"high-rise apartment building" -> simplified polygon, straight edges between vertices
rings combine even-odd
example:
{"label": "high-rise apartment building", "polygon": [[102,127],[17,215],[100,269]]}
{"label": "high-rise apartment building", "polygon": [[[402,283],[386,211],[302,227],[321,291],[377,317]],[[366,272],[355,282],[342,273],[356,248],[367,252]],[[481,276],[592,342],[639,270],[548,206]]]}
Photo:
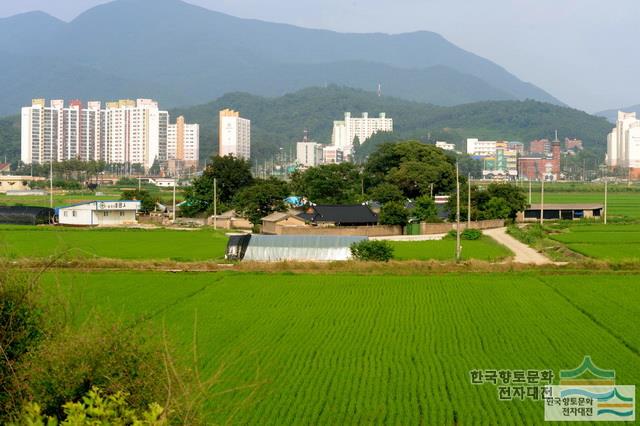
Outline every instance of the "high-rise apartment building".
{"label": "high-rise apartment building", "polygon": [[251,124],[250,120],[240,117],[239,112],[228,109],[224,109],[219,112],[219,156],[232,155],[249,161],[251,152]]}
{"label": "high-rise apartment building", "polygon": [[170,174],[174,175],[179,174],[188,170],[194,170],[198,167],[199,153],[199,124],[186,124],[183,115],[176,118],[176,124],[169,124],[167,128],[167,139],[166,152],[167,168]]}
{"label": "high-rise apartment building", "polygon": [[619,111],[616,126],[608,136],[607,141],[607,153],[606,162],[609,167],[629,168],[629,174],[635,177],[640,177],[640,121],[636,117],[636,113],[628,113]]}
{"label": "high-rise apartment building", "polygon": [[[109,164],[141,165],[145,170],[150,169],[155,161],[166,161],[175,159],[177,152],[168,152],[169,113],[159,110],[157,102],[149,99],[127,100],[106,103],[104,110],[100,102],[89,101],[85,109],[80,101],[72,100],[66,108],[63,100],[52,100],[47,107],[44,99],[34,99],[31,107],[22,108],[22,126],[21,159],[26,164],[77,159],[84,161],[103,161]],[[180,156],[182,161],[195,161],[196,167],[199,154],[199,130],[197,125],[187,125],[183,118],[180,125],[181,131]]]}
{"label": "high-rise apartment building", "polygon": [[361,144],[378,132],[393,132],[393,119],[387,118],[385,113],[380,113],[379,117],[375,118],[370,118],[367,112],[363,113],[362,118],[352,117],[350,112],[345,112],[344,121],[334,121],[332,137],[332,145],[341,149],[349,157],[353,149],[353,143],[356,136]]}

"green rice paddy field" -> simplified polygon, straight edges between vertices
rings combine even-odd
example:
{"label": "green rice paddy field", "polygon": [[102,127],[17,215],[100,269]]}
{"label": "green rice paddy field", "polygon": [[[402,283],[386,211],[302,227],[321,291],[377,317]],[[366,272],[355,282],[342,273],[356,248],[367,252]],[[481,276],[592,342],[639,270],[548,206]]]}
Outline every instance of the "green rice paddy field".
{"label": "green rice paddy field", "polygon": [[551,238],[564,244],[572,250],[579,253],[592,258],[614,261],[640,261],[640,225],[592,224],[577,224],[571,226],[564,232],[556,234],[550,234]]}
{"label": "green rice paddy field", "polygon": [[[186,231],[166,229],[96,229],[53,227],[0,226],[0,256],[13,259],[26,258],[41,258],[63,254],[67,257],[76,258],[107,258],[131,260],[153,260],[194,261],[223,260],[228,239],[223,231],[215,231],[210,228]],[[397,260],[453,260],[455,250],[455,240],[448,238],[441,241],[392,242]],[[483,237],[479,240],[471,241],[463,241],[463,258],[493,261],[511,256],[511,252],[488,237]]]}
{"label": "green rice paddy field", "polygon": [[[390,242],[394,249],[394,257],[399,260],[452,260],[455,256],[455,238],[446,237],[445,239],[438,241]],[[490,261],[497,261],[512,256],[512,252],[489,237],[483,236],[477,240],[464,240],[461,242],[462,248],[462,256],[464,260],[475,259]]]}
{"label": "green rice paddy field", "polygon": [[68,257],[79,258],[92,258],[96,257],[135,260],[151,259],[156,260],[192,261],[218,260],[224,258],[227,238],[223,232],[206,229],[188,231],[161,229],[124,229],[120,228],[98,229],[72,228],[42,226],[38,227],[12,226],[1,226],[0,231],[0,256],[11,258],[40,258],[63,254]]}
{"label": "green rice paddy field", "polygon": [[[224,424],[234,412],[233,423],[271,425],[296,424],[424,424],[428,425],[475,424],[543,424],[543,402],[525,401],[499,402],[494,384],[471,385],[470,369],[551,369],[556,372],[577,367],[585,355],[590,355],[599,367],[616,370],[617,383],[640,385],[640,282],[634,274],[547,275],[543,273],[456,274],[421,276],[389,276],[262,274],[241,273],[189,274],[110,272],[81,273],[52,271],[45,275],[45,289],[61,289],[70,299],[80,325],[90,312],[132,320],[144,316],[159,337],[164,323],[171,341],[189,361],[196,326],[199,367],[206,378],[224,366],[221,377],[206,404],[208,421]],[[258,383],[257,391],[251,398],[249,389],[223,393],[236,387]]]}

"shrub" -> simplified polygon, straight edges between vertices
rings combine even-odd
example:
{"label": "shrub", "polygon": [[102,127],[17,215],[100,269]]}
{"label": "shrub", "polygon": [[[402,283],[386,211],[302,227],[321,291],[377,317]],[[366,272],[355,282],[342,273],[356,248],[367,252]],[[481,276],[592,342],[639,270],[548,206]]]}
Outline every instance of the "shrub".
{"label": "shrub", "polygon": [[385,225],[394,225],[405,226],[408,222],[408,212],[402,204],[398,202],[388,202],[382,207],[380,212],[379,219],[380,224]]}
{"label": "shrub", "polygon": [[351,252],[354,258],[361,261],[378,261],[387,262],[393,258],[393,247],[386,241],[381,241],[365,240],[351,245]]}
{"label": "shrub", "polygon": [[0,422],[17,404],[15,386],[19,385],[15,378],[14,373],[16,366],[24,356],[44,338],[44,317],[42,309],[38,302],[37,287],[30,281],[26,275],[20,275],[14,272],[2,271],[0,275],[0,347],[2,351],[0,355]]}
{"label": "shrub", "polygon": [[[461,232],[461,239],[466,240],[475,240],[479,239],[482,235],[482,231],[475,229],[465,229],[465,230]],[[455,238],[457,233],[456,230],[451,230],[448,235],[451,237]]]}
{"label": "shrub", "polygon": [[163,408],[156,403],[150,404],[145,411],[132,409],[127,402],[128,395],[122,392],[118,392],[112,395],[104,395],[100,388],[94,387],[83,397],[81,402],[75,402],[71,401],[64,404],[64,419],[61,423],[55,418],[43,414],[40,405],[31,402],[25,405],[19,420],[20,424],[31,425],[97,425],[124,425],[157,426],[167,424]]}
{"label": "shrub", "polygon": [[127,402],[134,409],[146,409],[151,403],[165,400],[167,395],[165,365],[162,349],[137,329],[120,324],[104,326],[98,321],[94,320],[79,332],[70,330],[59,333],[49,339],[34,354],[29,354],[16,370],[16,375],[19,382],[25,384],[22,390],[23,399],[36,401],[41,405],[43,414],[61,419],[64,418],[64,403],[80,401],[95,385],[109,394],[123,392],[127,394]]}

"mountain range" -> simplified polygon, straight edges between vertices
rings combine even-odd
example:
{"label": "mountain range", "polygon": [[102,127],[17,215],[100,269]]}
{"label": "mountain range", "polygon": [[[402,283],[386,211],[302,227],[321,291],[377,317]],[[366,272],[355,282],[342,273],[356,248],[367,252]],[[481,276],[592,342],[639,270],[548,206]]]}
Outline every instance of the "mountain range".
{"label": "mountain range", "polygon": [[0,115],[14,114],[33,97],[105,100],[142,97],[158,99],[165,108],[203,103],[229,92],[241,91],[263,96],[280,96],[306,87],[336,84],[374,91],[381,85],[383,94],[445,106],[488,100],[517,100],[532,99],[560,105],[560,101],[538,87],[522,81],[495,63],[457,47],[436,33],[426,31],[392,35],[378,33],[353,34],[311,29],[234,17],[175,0],[118,0],[92,8],[68,23],[38,11],[0,19],[0,55],[3,59],[3,68],[0,74]]}

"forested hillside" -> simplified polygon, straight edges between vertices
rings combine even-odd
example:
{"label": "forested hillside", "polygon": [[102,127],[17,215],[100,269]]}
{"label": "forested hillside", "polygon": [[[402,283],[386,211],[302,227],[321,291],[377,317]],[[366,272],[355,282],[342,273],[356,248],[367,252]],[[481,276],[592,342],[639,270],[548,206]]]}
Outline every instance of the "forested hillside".
{"label": "forested hillside", "polygon": [[466,104],[452,107],[444,107],[408,101],[385,96],[379,97],[374,93],[336,86],[324,88],[311,88],[277,98],[267,98],[241,93],[228,94],[208,104],[172,110],[172,116],[184,115],[187,121],[201,123],[201,157],[206,157],[217,150],[218,110],[225,108],[235,109],[252,121],[252,148],[254,157],[259,160],[270,157],[281,147],[286,150],[291,149],[307,128],[311,139],[321,143],[330,143],[333,120],[341,120],[345,111],[350,111],[355,117],[365,111],[374,116],[383,111],[394,120],[394,135],[381,135],[377,140],[388,140],[413,138],[425,141],[443,140],[458,144],[459,149],[463,149],[467,137],[514,140],[527,142],[539,138],[552,138],[557,128],[560,137],[576,137],[584,140],[585,146],[603,154],[606,149],[606,135],[611,125],[604,118],[592,116],[584,112],[537,101],[495,101]]}

